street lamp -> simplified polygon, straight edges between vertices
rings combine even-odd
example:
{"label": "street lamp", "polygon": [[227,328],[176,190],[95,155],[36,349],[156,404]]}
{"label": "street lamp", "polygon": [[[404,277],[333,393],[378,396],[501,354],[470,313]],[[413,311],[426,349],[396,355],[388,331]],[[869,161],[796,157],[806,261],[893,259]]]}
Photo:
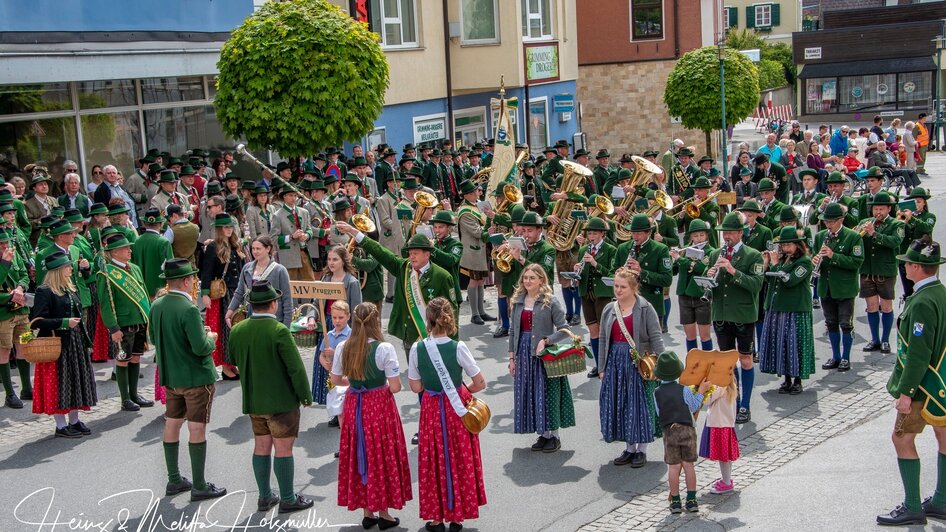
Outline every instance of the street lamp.
{"label": "street lamp", "polygon": [[727,146],[728,135],[727,134],[726,109],[725,100],[725,69],[724,65],[725,53],[725,30],[722,30],[719,42],[719,59],[720,81],[721,111],[721,142],[722,146],[721,150],[722,174],[726,174],[728,161]]}
{"label": "street lamp", "polygon": [[933,133],[932,137],[935,141],[936,148],[942,150],[942,146],[940,142],[940,128],[943,122],[942,111],[940,104],[940,84],[942,73],[942,53],[944,46],[945,36],[941,34],[932,39],[936,46],[936,70],[934,78],[934,93],[932,114],[934,118],[933,123]]}

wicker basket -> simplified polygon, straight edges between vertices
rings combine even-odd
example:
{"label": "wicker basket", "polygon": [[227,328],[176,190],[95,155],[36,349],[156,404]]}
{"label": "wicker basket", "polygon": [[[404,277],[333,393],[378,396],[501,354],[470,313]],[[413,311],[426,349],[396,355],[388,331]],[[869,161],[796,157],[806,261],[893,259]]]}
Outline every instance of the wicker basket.
{"label": "wicker basket", "polygon": [[[17,356],[21,356],[31,364],[51,362],[57,361],[61,354],[61,339],[57,336],[52,336],[48,337],[36,337],[26,343],[18,342]],[[31,325],[40,318],[36,318],[29,323],[29,329],[32,330]]]}
{"label": "wicker basket", "polygon": [[[312,348],[316,347],[318,341],[321,325],[319,319],[317,306],[308,303],[305,303],[293,310],[293,320],[292,335],[298,348]],[[310,331],[298,321],[303,317],[303,311],[307,306],[316,311],[316,330]]]}
{"label": "wicker basket", "polygon": [[585,357],[583,352],[579,352],[574,355],[567,356],[554,360],[543,360],[543,364],[545,368],[547,377],[552,378],[557,377],[561,377],[586,371],[586,366]]}
{"label": "wicker basket", "polygon": [[309,331],[299,331],[292,333],[294,340],[298,348],[313,348],[316,346],[319,335],[317,331]]}

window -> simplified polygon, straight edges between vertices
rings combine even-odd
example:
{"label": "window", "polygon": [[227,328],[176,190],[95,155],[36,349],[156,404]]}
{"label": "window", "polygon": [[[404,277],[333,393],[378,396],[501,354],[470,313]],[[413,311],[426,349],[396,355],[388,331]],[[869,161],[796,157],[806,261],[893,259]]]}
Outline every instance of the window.
{"label": "window", "polygon": [[931,96],[932,80],[932,72],[920,72],[902,73],[898,75],[897,88],[898,86],[898,109],[905,110],[927,110],[932,108]]}
{"label": "window", "polygon": [[663,7],[662,0],[631,0],[631,40],[659,39],[663,38]]}
{"label": "window", "polygon": [[[4,146],[3,156],[12,166],[21,169],[29,163],[42,162],[47,165],[53,177],[62,178],[62,161],[66,159],[79,160],[76,136],[75,117],[67,117],[19,121],[0,123],[0,145]],[[16,174],[9,168],[4,168],[4,175]]]}
{"label": "window", "polygon": [[73,109],[69,91],[68,83],[50,83],[48,84],[24,85],[9,85],[0,87],[0,114],[38,113]]}
{"label": "window", "polygon": [[146,145],[150,147],[158,147],[173,154],[180,154],[193,147],[202,147],[206,149],[231,149],[235,143],[224,134],[217,120],[213,106],[198,106],[196,107],[160,109],[144,111],[144,122]]}
{"label": "window", "polygon": [[461,145],[471,145],[487,137],[486,132],[486,116],[484,108],[461,109],[454,113],[454,128],[455,134]]}
{"label": "window", "polygon": [[548,113],[547,98],[541,98],[530,100],[529,105],[529,114],[530,128],[529,133],[530,137],[528,143],[533,153],[540,153],[540,150],[549,144],[548,125]]}
{"label": "window", "polygon": [[134,80],[127,79],[125,80],[111,80],[78,82],[77,85],[79,106],[81,110],[112,107],[137,106],[137,98]]}
{"label": "window", "polygon": [[193,76],[191,77],[153,78],[141,80],[142,104],[154,104],[204,99],[204,81],[202,76]]}
{"label": "window", "polygon": [[87,172],[96,164],[101,165],[112,164],[127,174],[134,168],[135,161],[145,151],[141,149],[140,125],[139,114],[136,110],[127,112],[85,115],[80,117],[82,131],[85,165]]}
{"label": "window", "polygon": [[372,30],[380,34],[383,48],[409,48],[418,46],[414,0],[371,0],[370,6],[371,24]]}
{"label": "window", "polygon": [[839,104],[841,112],[848,112],[896,109],[896,95],[893,89],[896,85],[896,74],[881,74],[877,75],[849,76],[839,77],[838,90]]}
{"label": "window", "polygon": [[522,34],[524,40],[547,40],[552,38],[552,0],[521,0],[522,14]]}
{"label": "window", "polygon": [[755,27],[771,27],[771,17],[772,5],[762,5],[760,6],[756,6],[755,11]]}
{"label": "window", "polygon": [[498,11],[497,0],[461,0],[461,10],[462,42],[474,44],[481,43],[499,43],[498,30]]}
{"label": "window", "polygon": [[746,24],[748,28],[756,28],[762,30],[769,30],[775,26],[779,26],[780,22],[780,8],[779,4],[766,3],[753,5],[746,7]]}
{"label": "window", "polygon": [[725,6],[723,13],[723,20],[724,30],[728,31],[728,30],[736,28],[738,24],[738,9],[735,7]]}
{"label": "window", "polygon": [[806,80],[806,114],[813,114],[834,113],[838,112],[837,89],[837,78],[811,78]]}

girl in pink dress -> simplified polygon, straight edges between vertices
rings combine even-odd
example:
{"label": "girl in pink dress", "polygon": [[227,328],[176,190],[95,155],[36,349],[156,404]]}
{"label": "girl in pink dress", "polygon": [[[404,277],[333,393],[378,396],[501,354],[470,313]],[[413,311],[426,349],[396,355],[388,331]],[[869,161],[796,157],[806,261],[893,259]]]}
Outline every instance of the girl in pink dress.
{"label": "girl in pink dress", "polygon": [[712,493],[725,493],[733,491],[733,481],[731,477],[732,463],[740,457],[739,445],[735,431],[736,399],[737,393],[735,381],[727,387],[718,387],[707,397],[705,404],[708,410],[706,421],[700,441],[699,456],[719,462],[721,478],[714,482],[711,488]]}

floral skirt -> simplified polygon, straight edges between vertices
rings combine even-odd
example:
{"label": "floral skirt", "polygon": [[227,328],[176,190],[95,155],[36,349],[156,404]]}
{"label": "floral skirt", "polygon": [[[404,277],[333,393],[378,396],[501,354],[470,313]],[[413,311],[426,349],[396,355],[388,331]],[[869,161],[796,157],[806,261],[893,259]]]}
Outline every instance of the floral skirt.
{"label": "floral skirt", "polygon": [[[479,515],[479,507],[487,504],[481,455],[478,435],[469,432],[454,411],[447,397],[442,393],[427,391],[422,395],[420,422],[418,457],[419,514],[422,520],[440,520],[459,523],[466,519],[476,519]],[[463,386],[457,390],[464,404],[471,399],[471,393]]]}
{"label": "floral skirt", "polygon": [[704,426],[699,447],[699,456],[705,458],[716,461],[731,462],[736,461],[740,456],[740,450],[738,440],[734,428],[730,427],[714,427]]}
{"label": "floral skirt", "polygon": [[635,364],[631,361],[629,344],[625,342],[616,342],[611,345],[608,355],[607,366],[600,390],[600,424],[603,437],[606,442],[623,441],[630,443],[650,443],[660,435],[653,393],[656,384],[643,380]]}
{"label": "floral skirt", "polygon": [[230,300],[230,295],[228,291],[221,299],[211,300],[211,305],[206,311],[205,317],[206,323],[210,330],[217,333],[216,345],[212,355],[215,366],[224,366],[232,368],[234,367],[230,362],[228,358],[228,348],[229,328],[225,321],[225,312]]}
{"label": "floral skirt", "polygon": [[520,336],[515,362],[516,368],[514,379],[514,432],[518,434],[539,433],[575,426],[574,404],[569,383],[567,377],[547,378],[543,362],[537,357],[532,356],[532,332],[523,332]]}
{"label": "floral skirt", "polygon": [[[317,346],[314,357],[312,376],[312,391],[313,399],[316,404],[325,405],[327,402],[327,396],[329,380],[329,376],[328,372],[322,365],[319,360],[321,353]],[[319,336],[316,339],[316,346],[321,345],[322,333],[315,333]]]}
{"label": "floral skirt", "polygon": [[62,351],[58,361],[34,364],[34,391],[32,405],[33,414],[65,414],[73,410],[88,410],[97,403],[97,393],[91,361],[86,352],[81,327],[75,327],[62,337]]}
{"label": "floral skirt", "polygon": [[808,379],[815,371],[815,365],[813,331],[811,312],[788,312],[766,311],[759,348],[760,369],[764,373]]}
{"label": "floral skirt", "polygon": [[338,504],[350,510],[363,509],[373,512],[403,508],[405,502],[412,499],[410,468],[403,429],[395,399],[387,385],[370,390],[349,388],[345,402],[339,448],[338,493]]}

